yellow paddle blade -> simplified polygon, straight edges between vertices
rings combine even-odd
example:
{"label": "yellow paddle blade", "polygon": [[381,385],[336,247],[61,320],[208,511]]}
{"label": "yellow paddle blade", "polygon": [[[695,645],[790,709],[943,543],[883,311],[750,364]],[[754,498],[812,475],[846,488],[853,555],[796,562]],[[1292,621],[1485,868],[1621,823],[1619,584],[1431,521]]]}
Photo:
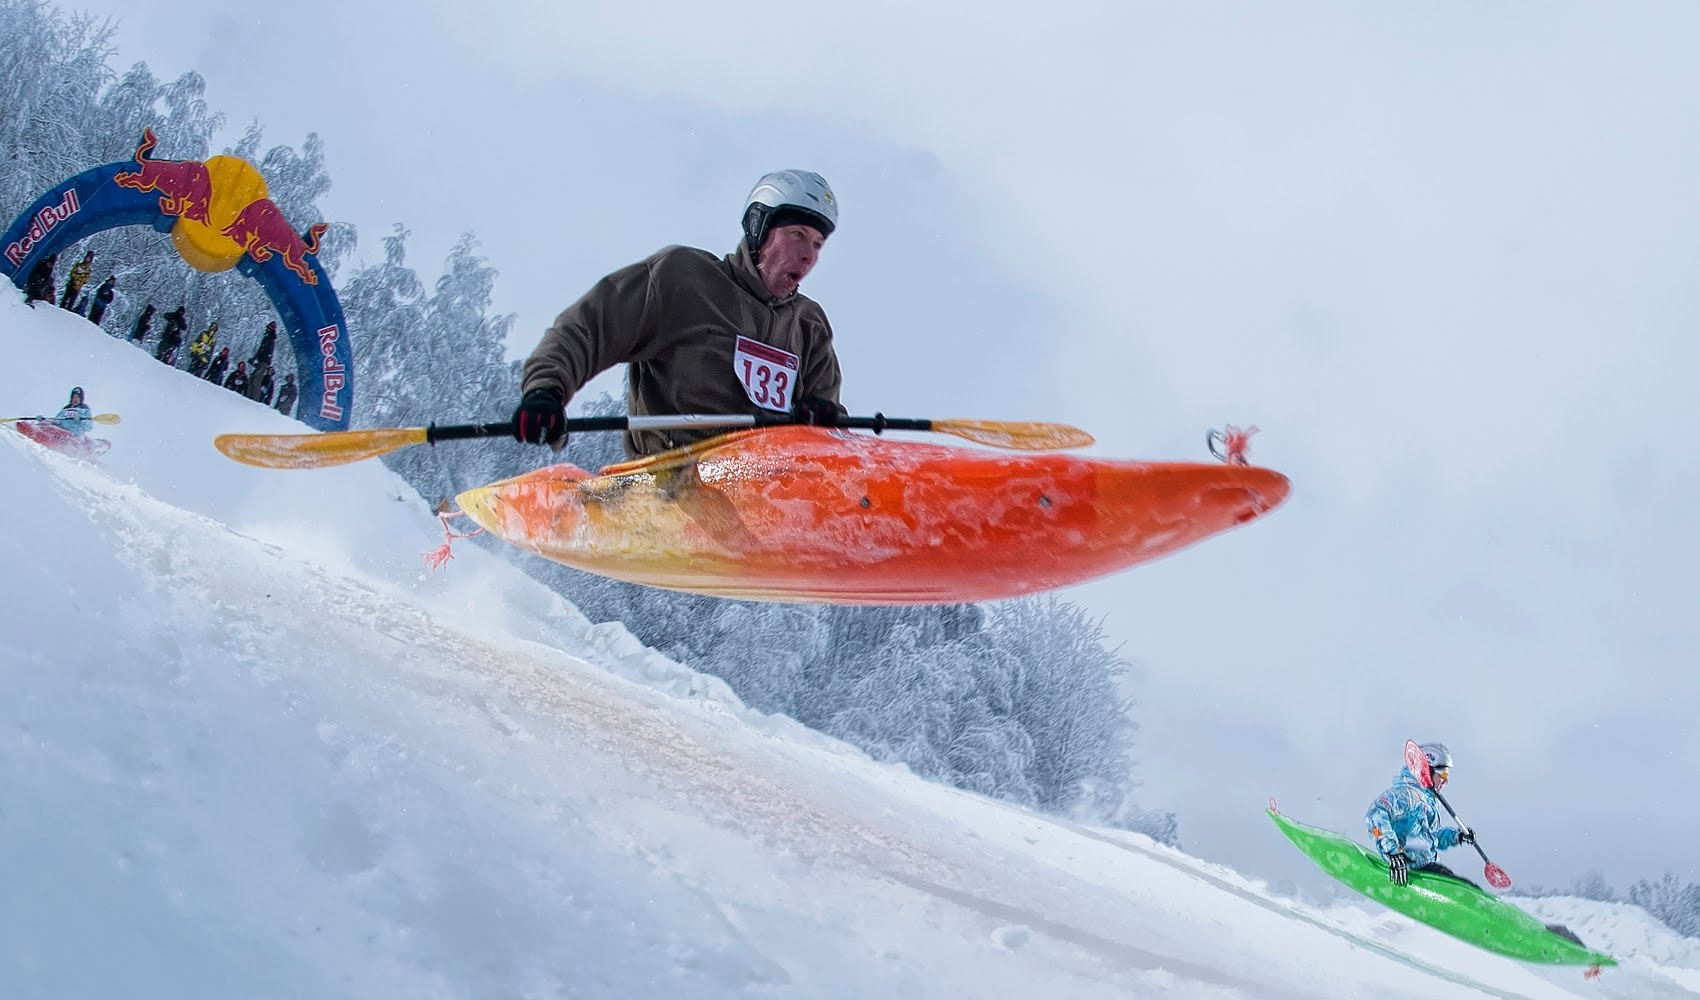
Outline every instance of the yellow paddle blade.
{"label": "yellow paddle blade", "polygon": [[1083,447],[1093,444],[1096,438],[1084,430],[1067,425],[1054,423],[948,419],[931,421],[933,430],[991,446],[1019,450],[1056,450]]}
{"label": "yellow paddle blade", "polygon": [[118,424],[122,421],[120,415],[116,413],[99,413],[92,416],[93,422],[105,425],[111,425]]}
{"label": "yellow paddle blade", "polygon": [[386,454],[409,445],[426,443],[427,427],[412,428],[390,428],[297,435],[227,434],[215,437],[214,446],[228,457],[251,466],[279,469],[316,468],[350,463]]}

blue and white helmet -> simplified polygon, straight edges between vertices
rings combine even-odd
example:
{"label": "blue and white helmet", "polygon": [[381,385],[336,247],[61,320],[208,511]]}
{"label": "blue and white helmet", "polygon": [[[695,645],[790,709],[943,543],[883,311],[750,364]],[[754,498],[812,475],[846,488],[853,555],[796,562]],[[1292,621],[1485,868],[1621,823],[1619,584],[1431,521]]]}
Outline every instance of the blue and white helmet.
{"label": "blue and white helmet", "polygon": [[838,210],[834,194],[824,178],[817,173],[799,170],[781,170],[763,176],[747,197],[743,217],[743,229],[752,255],[758,252],[768,233],[775,226],[802,223],[813,227],[829,237],[838,223]]}

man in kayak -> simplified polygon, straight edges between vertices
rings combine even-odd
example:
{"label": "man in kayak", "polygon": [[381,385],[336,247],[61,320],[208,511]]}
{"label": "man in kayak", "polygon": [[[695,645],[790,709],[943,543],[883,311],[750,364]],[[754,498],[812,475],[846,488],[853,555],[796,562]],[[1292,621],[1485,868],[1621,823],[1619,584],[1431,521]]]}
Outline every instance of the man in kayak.
{"label": "man in kayak", "polygon": [[85,436],[93,428],[92,412],[85,402],[83,389],[79,386],[71,389],[68,401],[50,421],[66,431],[79,436]]}
{"label": "man in kayak", "polygon": [[[566,442],[565,404],[593,376],[619,363],[628,363],[628,414],[775,413],[814,423],[829,423],[844,410],[838,403],[842,375],[823,308],[797,291],[839,221],[834,195],[820,174],[786,169],[762,177],[746,200],[739,245],[722,259],[705,250],[674,245],[608,275],[556,319],[524,366],[521,400],[513,415],[513,434],[520,441],[562,448]],[[717,434],[720,430],[626,432],[625,449],[630,458],[653,454]]]}
{"label": "man in kayak", "polygon": [[1458,879],[1456,874],[1436,861],[1438,852],[1462,844],[1474,844],[1474,835],[1470,830],[1440,826],[1435,791],[1447,782],[1453,757],[1443,743],[1425,743],[1419,748],[1428,762],[1433,788],[1424,786],[1408,766],[1395,778],[1392,787],[1378,797],[1366,814],[1366,824],[1378,850],[1389,865],[1389,876],[1394,885],[1408,885],[1410,870],[1421,870]]}

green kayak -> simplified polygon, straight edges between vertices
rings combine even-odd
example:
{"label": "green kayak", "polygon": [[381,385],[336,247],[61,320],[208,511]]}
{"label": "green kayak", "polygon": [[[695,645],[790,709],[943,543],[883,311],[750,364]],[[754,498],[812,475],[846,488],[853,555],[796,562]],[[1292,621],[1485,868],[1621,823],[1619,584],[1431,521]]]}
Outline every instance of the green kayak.
{"label": "green kayak", "polygon": [[1359,892],[1407,916],[1488,951],[1528,962],[1561,965],[1616,966],[1614,958],[1590,949],[1552,929],[1523,910],[1464,881],[1429,872],[1411,871],[1408,887],[1395,886],[1389,880],[1387,863],[1373,850],[1331,832],[1295,822],[1271,808],[1267,812],[1279,828],[1296,846],[1333,877]]}

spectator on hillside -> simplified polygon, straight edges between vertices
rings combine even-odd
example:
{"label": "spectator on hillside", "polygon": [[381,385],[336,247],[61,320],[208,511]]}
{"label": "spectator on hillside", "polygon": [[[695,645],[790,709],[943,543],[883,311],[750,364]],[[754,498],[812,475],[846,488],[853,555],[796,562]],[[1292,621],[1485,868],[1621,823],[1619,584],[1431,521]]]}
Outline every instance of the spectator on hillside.
{"label": "spectator on hillside", "polygon": [[205,378],[215,384],[222,384],[229,365],[229,346],[222,347],[205,374]]}
{"label": "spectator on hillside", "polygon": [[283,384],[279,389],[277,394],[276,409],[287,416],[293,416],[298,394],[294,374],[290,373],[285,376]]}
{"label": "spectator on hillside", "polygon": [[247,395],[249,380],[245,361],[239,361],[234,372],[224,381],[223,387],[240,395]]}
{"label": "spectator on hillside", "polygon": [[31,303],[38,301],[46,301],[51,304],[54,299],[54,280],[53,271],[56,264],[56,254],[48,254],[33,266],[26,283],[26,302]]}
{"label": "spectator on hillside", "polygon": [[257,370],[251,379],[250,398],[267,406],[271,405],[274,389],[274,370],[271,365],[267,364]]}
{"label": "spectator on hillside", "polygon": [[83,287],[89,279],[94,255],[92,248],[72,267],[59,302],[60,308],[73,311]]}
{"label": "spectator on hillside", "polygon": [[201,332],[190,345],[188,369],[189,373],[197,377],[204,377],[211,363],[215,346],[218,324],[215,320],[209,327]]}
{"label": "spectator on hillside", "polygon": [[156,359],[166,364],[175,366],[177,350],[181,347],[187,324],[185,315],[186,307],[181,304],[178,308],[166,314],[165,323],[160,342],[156,348],[155,355]]}
{"label": "spectator on hillside", "polygon": [[263,364],[250,359],[249,364],[249,386],[248,397],[258,400],[260,387],[262,380],[270,380],[274,377],[272,367],[269,362]]}
{"label": "spectator on hillside", "polygon": [[188,370],[191,375],[204,379],[213,360],[213,355],[216,345],[211,329],[201,332],[190,345]]}
{"label": "spectator on hillside", "polygon": [[96,290],[88,312],[88,319],[95,325],[100,325],[109,306],[115,297],[115,274],[107,278]]}
{"label": "spectator on hillside", "polygon": [[131,342],[140,343],[144,341],[150,331],[152,319],[155,311],[155,305],[147,304],[139,315],[133,325],[128,338]]}
{"label": "spectator on hillside", "polygon": [[261,365],[268,366],[272,364],[277,334],[276,321],[271,321],[266,324],[262,337],[256,350],[249,362],[257,367]]}

